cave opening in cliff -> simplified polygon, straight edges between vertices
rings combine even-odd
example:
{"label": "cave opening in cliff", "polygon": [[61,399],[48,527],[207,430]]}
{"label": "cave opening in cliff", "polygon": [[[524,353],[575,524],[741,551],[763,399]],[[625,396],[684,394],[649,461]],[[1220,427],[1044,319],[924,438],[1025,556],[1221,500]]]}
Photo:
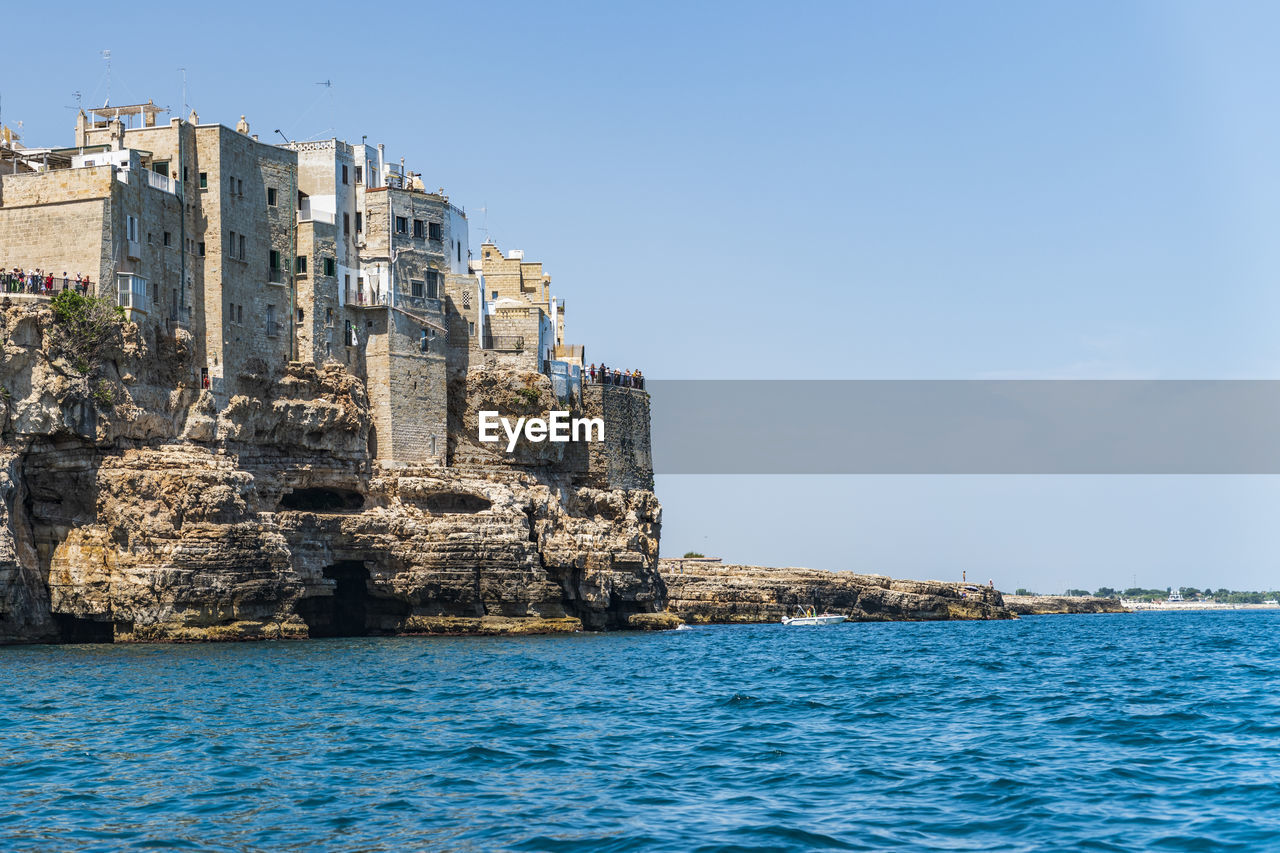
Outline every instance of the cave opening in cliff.
{"label": "cave opening in cliff", "polygon": [[362,561],[342,561],[324,569],[323,576],[334,581],[333,593],[327,596],[311,596],[301,599],[297,606],[298,613],[306,623],[311,637],[363,636],[367,634],[368,588],[369,573]]}
{"label": "cave opening in cliff", "polygon": [[71,644],[114,643],[114,623],[99,621],[61,613],[53,613],[52,615],[58,634],[59,642]]}
{"label": "cave opening in cliff", "polygon": [[364,497],[358,492],[346,489],[314,487],[295,489],[282,495],[279,506],[283,510],[293,510],[317,512],[338,512],[360,510],[364,504]]}
{"label": "cave opening in cliff", "polygon": [[493,502],[482,496],[466,493],[439,492],[427,496],[423,501],[423,507],[432,512],[441,513],[477,513],[491,508]]}

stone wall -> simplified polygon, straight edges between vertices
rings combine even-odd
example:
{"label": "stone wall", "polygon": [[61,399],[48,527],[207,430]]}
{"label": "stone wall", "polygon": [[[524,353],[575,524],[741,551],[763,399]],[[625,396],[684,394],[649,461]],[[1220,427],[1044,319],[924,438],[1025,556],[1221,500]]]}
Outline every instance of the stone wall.
{"label": "stone wall", "polygon": [[0,175],[0,265],[6,270],[14,268],[66,271],[73,277],[78,273],[89,275],[96,284],[112,273],[110,245],[112,231],[109,200],[115,183],[112,166],[13,175]]}
{"label": "stone wall", "polygon": [[650,434],[650,400],[647,392],[635,389],[589,384],[583,387],[583,398],[587,417],[603,417],[605,424],[605,441],[590,443],[590,471],[607,488],[653,490],[653,467]]}

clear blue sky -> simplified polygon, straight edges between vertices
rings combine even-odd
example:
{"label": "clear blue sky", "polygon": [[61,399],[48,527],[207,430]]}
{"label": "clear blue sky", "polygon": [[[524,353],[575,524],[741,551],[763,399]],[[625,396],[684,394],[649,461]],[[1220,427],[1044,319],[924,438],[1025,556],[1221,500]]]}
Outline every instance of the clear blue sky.
{"label": "clear blue sky", "polygon": [[[0,85],[5,123],[20,121],[28,144],[69,144],[77,90],[88,104],[106,97],[102,48],[112,49],[112,101],[181,104],[179,67],[187,68],[188,99],[204,120],[233,124],[242,112],[265,139],[279,126],[291,139],[370,136],[469,209],[475,245],[485,224],[496,241],[546,261],[557,295],[568,301],[569,336],[596,359],[666,378],[1280,378],[1276,283],[1280,276],[1280,56],[1274,48],[1280,9],[1264,3],[1012,3],[574,4],[275,5],[229,1],[195,15],[166,4],[22,6],[5,10],[5,31],[16,36]],[[1279,484],[1268,478],[702,478],[661,477],[665,554],[695,548],[738,560],[949,578],[965,568],[1008,589],[1113,584],[1280,587]]]}

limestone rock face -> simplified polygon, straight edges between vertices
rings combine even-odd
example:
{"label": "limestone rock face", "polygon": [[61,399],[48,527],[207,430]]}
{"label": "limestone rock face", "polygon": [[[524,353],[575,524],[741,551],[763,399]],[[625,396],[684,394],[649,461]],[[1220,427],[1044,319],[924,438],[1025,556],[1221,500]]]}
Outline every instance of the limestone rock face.
{"label": "limestone rock face", "polygon": [[[657,568],[661,508],[651,491],[600,489],[550,459],[528,466],[405,467],[384,465],[369,458],[370,405],[363,383],[340,367],[297,366],[249,377],[252,394],[219,401],[196,381],[189,336],[126,324],[105,361],[85,377],[50,353],[44,331],[52,319],[47,307],[0,307],[5,342],[0,353],[0,642],[221,640],[391,633],[543,633],[628,627],[629,617],[662,610],[665,595]],[[525,388],[526,378],[489,377],[495,387]]]}
{"label": "limestone rock face", "polygon": [[660,566],[669,597],[669,609],[690,624],[777,622],[803,606],[846,615],[856,621],[885,621],[1013,618],[1014,614],[1004,606],[1001,592],[987,587],[931,581],[899,581],[883,576],[793,568],[777,568],[679,560],[662,560]]}
{"label": "limestone rock face", "polygon": [[1130,611],[1121,604],[1120,599],[1073,596],[1029,596],[1007,595],[1003,597],[1006,606],[1016,614],[1025,615],[1070,614],[1079,613],[1124,613]]}

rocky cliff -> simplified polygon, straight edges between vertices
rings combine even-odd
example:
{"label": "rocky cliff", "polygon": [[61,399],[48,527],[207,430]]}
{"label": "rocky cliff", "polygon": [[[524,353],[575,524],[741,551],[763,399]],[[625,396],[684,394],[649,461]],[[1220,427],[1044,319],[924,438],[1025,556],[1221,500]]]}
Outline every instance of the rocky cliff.
{"label": "rocky cliff", "polygon": [[[253,392],[220,401],[193,381],[192,341],[183,329],[123,324],[85,375],[51,344],[53,317],[47,305],[1,305],[0,428],[0,642],[206,640],[417,632],[501,633],[626,627],[631,616],[659,610],[664,591],[656,568],[661,508],[651,491],[604,489],[551,460],[524,459],[521,466],[391,467],[368,457],[369,410],[364,385],[340,367],[275,369],[253,364],[238,385]],[[535,376],[518,379],[521,406],[550,405],[549,387]],[[486,374],[485,387],[503,384]]]}
{"label": "rocky cliff", "polygon": [[667,588],[669,610],[690,624],[776,622],[803,606],[846,615],[857,621],[885,621],[1013,618],[999,591],[981,586],[930,581],[895,580],[882,576],[804,569],[734,565],[688,560],[662,560],[659,565]]}
{"label": "rocky cliff", "polygon": [[1073,596],[1005,595],[1004,600],[1007,608],[1020,615],[1036,615],[1094,613],[1124,613],[1130,611],[1122,605],[1119,599],[1111,598],[1099,598],[1088,596]]}

